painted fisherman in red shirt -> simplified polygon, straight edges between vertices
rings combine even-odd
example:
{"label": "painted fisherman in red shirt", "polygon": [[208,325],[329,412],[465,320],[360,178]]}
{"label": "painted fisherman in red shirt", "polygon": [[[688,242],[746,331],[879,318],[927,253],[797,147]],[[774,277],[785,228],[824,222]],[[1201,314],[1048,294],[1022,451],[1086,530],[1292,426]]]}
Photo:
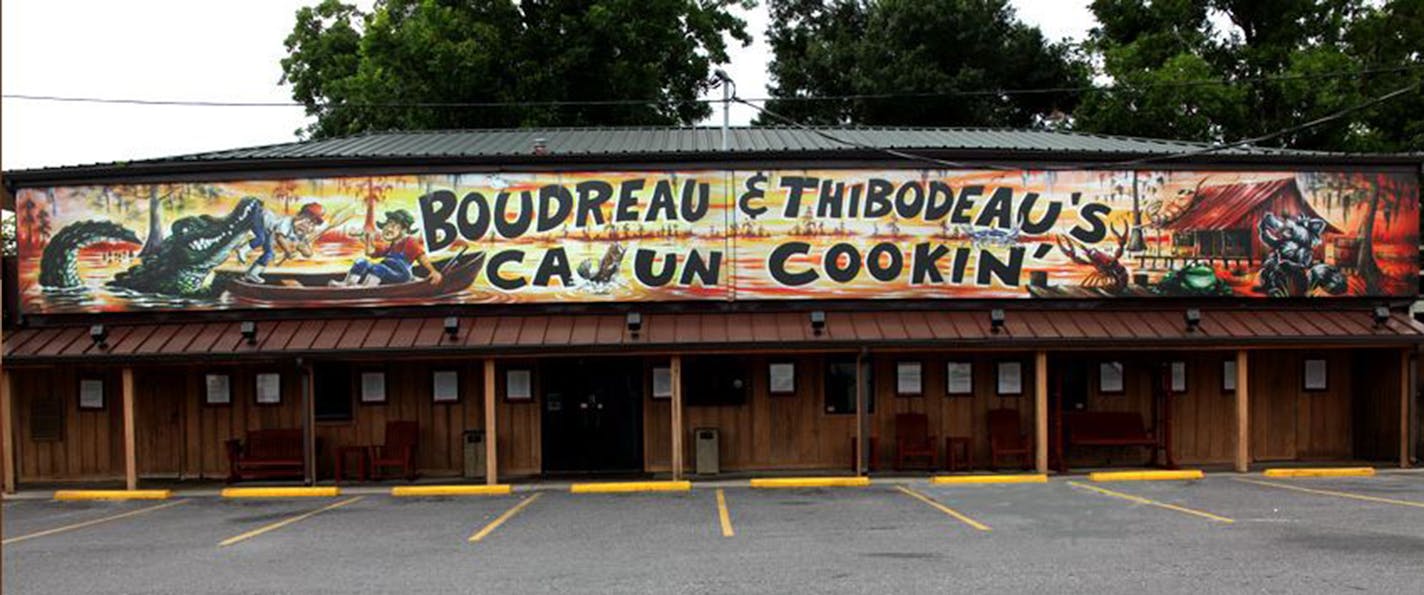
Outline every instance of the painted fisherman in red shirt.
{"label": "painted fisherman in red shirt", "polygon": [[423,243],[415,234],[414,219],[410,213],[403,209],[385,212],[385,218],[379,225],[381,243],[377,243],[369,232],[364,238],[365,254],[372,259],[379,258],[379,262],[361,258],[354,263],[344,280],[330,282],[334,286],[341,286],[391,284],[410,282],[414,279],[412,268],[416,262],[428,272],[427,280],[433,284],[441,283],[442,275],[432,264],[425,253]]}

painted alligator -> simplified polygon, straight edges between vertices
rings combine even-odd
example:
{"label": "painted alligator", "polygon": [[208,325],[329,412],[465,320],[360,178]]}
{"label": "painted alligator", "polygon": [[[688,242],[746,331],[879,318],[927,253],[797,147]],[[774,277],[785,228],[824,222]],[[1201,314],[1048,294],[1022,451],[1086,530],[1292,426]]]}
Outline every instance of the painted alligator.
{"label": "painted alligator", "polygon": [[116,223],[105,221],[90,220],[77,222],[63,228],[55,234],[45,247],[41,257],[39,280],[40,285],[47,288],[64,289],[80,288],[83,283],[78,273],[77,260],[77,252],[81,249],[96,243],[110,241],[138,244],[142,242],[134,232]]}
{"label": "painted alligator", "polygon": [[[185,217],[173,222],[169,235],[153,254],[143,257],[141,263],[117,274],[107,285],[136,292],[187,297],[201,297],[211,293],[209,279],[214,269],[228,258],[233,248],[244,241],[262,215],[262,202],[253,196],[241,200],[231,213],[221,218],[204,215]],[[59,232],[46,248],[42,261],[40,277],[42,286],[60,288],[74,288],[82,285],[77,273],[75,261],[77,250],[87,244],[116,238],[139,244],[136,234],[116,224],[96,221],[84,221],[67,226]]]}

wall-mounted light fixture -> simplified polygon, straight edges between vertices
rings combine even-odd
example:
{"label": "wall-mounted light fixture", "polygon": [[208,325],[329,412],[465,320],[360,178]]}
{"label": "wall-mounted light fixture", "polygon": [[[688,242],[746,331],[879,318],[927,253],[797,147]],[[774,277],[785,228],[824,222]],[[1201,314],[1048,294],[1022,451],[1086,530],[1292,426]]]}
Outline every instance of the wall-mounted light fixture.
{"label": "wall-mounted light fixture", "polygon": [[240,326],[240,332],[246,343],[251,346],[257,344],[257,326],[255,321],[243,321]]}
{"label": "wall-mounted light fixture", "polygon": [[995,308],[990,311],[991,332],[996,334],[1002,332],[1004,329],[1006,317],[1006,313],[1003,309]]}
{"label": "wall-mounted light fixture", "polygon": [[625,319],[627,328],[632,337],[636,339],[641,331],[643,323],[641,313],[637,312],[628,312]]}
{"label": "wall-mounted light fixture", "polygon": [[443,328],[447,338],[451,341],[459,340],[459,321],[458,317],[452,316],[444,318]]}
{"label": "wall-mounted light fixture", "polygon": [[1372,317],[1375,324],[1375,328],[1383,328],[1390,318],[1391,315],[1388,307],[1381,305],[1374,308],[1372,313]]}
{"label": "wall-mounted light fixture", "polygon": [[1199,328],[1201,320],[1201,311],[1197,308],[1189,308],[1184,313],[1185,330],[1189,333],[1196,332]]}
{"label": "wall-mounted light fixture", "polygon": [[826,324],[826,316],[824,311],[813,311],[809,313],[809,322],[814,335],[819,336],[823,334]]}
{"label": "wall-mounted light fixture", "polygon": [[89,330],[89,334],[91,341],[101,349],[105,349],[108,347],[107,342],[108,333],[106,327],[102,324],[93,324]]}

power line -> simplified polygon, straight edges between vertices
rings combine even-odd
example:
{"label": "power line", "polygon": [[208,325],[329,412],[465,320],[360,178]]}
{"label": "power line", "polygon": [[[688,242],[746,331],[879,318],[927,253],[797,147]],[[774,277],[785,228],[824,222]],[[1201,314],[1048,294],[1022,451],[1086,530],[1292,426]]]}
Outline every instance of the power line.
{"label": "power line", "polygon": [[[1412,64],[1320,73],[1236,78],[1221,78],[1141,84],[1098,85],[1012,89],[955,90],[939,92],[884,93],[742,98],[743,103],[791,102],[864,101],[989,96],[993,97],[1050,94],[1075,94],[1142,90],[1160,88],[1184,88],[1346,78],[1424,69],[1424,64]],[[386,102],[322,104],[319,109],[350,108],[439,108],[462,109],[532,107],[663,105],[666,101],[655,99],[610,99],[602,100],[486,101],[482,102]],[[285,108],[306,107],[302,103],[287,101],[238,101],[118,98],[32,94],[2,94],[3,99],[65,103],[87,103],[150,106],[246,108]],[[720,99],[698,98],[684,101],[705,104],[722,103]]]}
{"label": "power line", "polygon": [[[1213,145],[1196,149],[1139,158],[1129,160],[1088,165],[1076,165],[1071,167],[1043,166],[1034,169],[1111,169],[1185,158],[1213,153],[1267,141],[1338,120],[1352,113],[1372,107],[1421,88],[1421,82],[1417,81],[1390,92],[1312,120],[1262,135],[1219,145]],[[812,127],[791,118],[733,96],[732,101],[746,105],[775,120],[819,136],[836,143],[860,149],[885,153],[899,158],[962,169],[982,169],[1009,170],[1022,169],[996,164],[984,163],[966,164],[898,150],[870,145],[843,138],[824,129]]]}

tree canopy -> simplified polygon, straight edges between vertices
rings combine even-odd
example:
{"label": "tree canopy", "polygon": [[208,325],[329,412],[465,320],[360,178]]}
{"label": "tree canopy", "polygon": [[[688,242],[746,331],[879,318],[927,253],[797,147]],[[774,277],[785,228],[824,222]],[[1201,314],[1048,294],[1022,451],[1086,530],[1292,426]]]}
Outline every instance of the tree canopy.
{"label": "tree canopy", "polygon": [[[1380,5],[1364,0],[1095,0],[1090,7],[1098,21],[1084,45],[1100,64],[1100,75],[1112,81],[1113,90],[1086,93],[1074,116],[1074,127],[1088,131],[1210,141],[1252,138],[1343,110],[1407,85],[1424,75],[1424,4],[1416,0],[1391,0]],[[1424,149],[1424,94],[1416,92],[1324,125],[1274,139],[1273,144],[1305,149],[1368,150]],[[1197,81],[1222,79],[1232,84],[1201,84]]]}
{"label": "tree canopy", "polygon": [[[711,109],[696,99],[709,87],[712,66],[728,62],[727,38],[748,43],[745,23],[728,8],[749,5],[751,0],[394,0],[380,0],[369,13],[337,0],[324,0],[318,5],[298,10],[294,29],[285,42],[288,55],[282,60],[283,80],[316,121],[303,132],[314,139],[366,131],[565,125],[689,124],[707,116]],[[560,101],[595,101],[642,100],[636,104],[548,105]],[[511,105],[470,107],[435,106],[430,103],[498,103]]]}
{"label": "tree canopy", "polygon": [[[1020,22],[1006,0],[770,0],[771,26],[767,34],[773,54],[769,68],[773,82],[768,110],[808,123],[839,124],[1030,126],[1057,112],[1072,111],[1077,101],[1076,95],[1044,95],[958,94],[1004,89],[1080,86],[1088,83],[1088,68],[1066,45],[1049,43],[1038,29]],[[848,96],[860,97],[808,101],[802,98],[830,98]],[[875,97],[889,93],[898,97]]]}

